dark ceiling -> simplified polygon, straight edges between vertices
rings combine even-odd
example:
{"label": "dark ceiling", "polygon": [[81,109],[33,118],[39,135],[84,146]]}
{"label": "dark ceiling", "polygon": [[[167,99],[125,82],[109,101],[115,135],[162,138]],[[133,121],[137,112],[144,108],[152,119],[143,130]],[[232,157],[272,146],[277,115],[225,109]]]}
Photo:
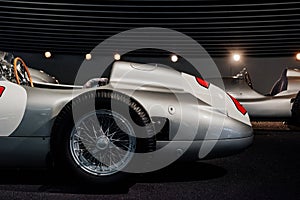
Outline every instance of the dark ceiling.
{"label": "dark ceiling", "polygon": [[[99,1],[84,0],[80,1],[52,1],[39,0],[20,1],[0,0],[0,27],[1,49],[10,51],[33,52],[43,52],[47,50],[54,52],[66,54],[84,54],[89,52],[99,43],[113,35],[129,29],[141,27],[160,27],[169,28],[183,33],[191,37],[201,44],[212,56],[225,56],[234,50],[238,50],[249,56],[290,56],[295,54],[300,48],[300,1],[270,1],[266,2],[256,1],[247,2],[221,1],[214,0],[206,1],[149,1],[145,0]],[[127,38],[123,38],[123,42],[110,44],[112,48],[117,50],[122,45],[126,45]],[[180,45],[181,40],[175,38],[174,45]],[[153,51],[154,56],[160,53]]]}

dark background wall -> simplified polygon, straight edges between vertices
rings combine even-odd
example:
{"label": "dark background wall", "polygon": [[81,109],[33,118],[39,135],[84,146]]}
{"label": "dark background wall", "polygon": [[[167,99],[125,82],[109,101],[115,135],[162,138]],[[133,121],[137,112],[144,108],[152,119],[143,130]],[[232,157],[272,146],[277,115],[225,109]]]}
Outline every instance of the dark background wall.
{"label": "dark background wall", "polygon": [[[274,83],[279,77],[282,70],[286,67],[297,68],[299,66],[299,62],[292,56],[290,57],[269,57],[265,58],[255,57],[244,57],[238,62],[233,62],[230,57],[214,58],[213,59],[218,67],[222,76],[234,75],[245,67],[247,68],[251,76],[253,83],[255,89],[262,93],[268,93]],[[72,84],[76,76],[78,69],[84,60],[84,55],[81,56],[77,55],[52,55],[52,57],[48,59],[44,57],[44,54],[37,54],[14,52],[15,56],[19,56],[23,58],[27,65],[34,68],[43,70],[49,74],[55,76],[61,83]],[[195,70],[191,67],[180,61],[180,60],[175,64],[170,61],[169,57],[153,57],[149,58],[143,57],[137,57],[133,58],[132,57],[124,59],[132,61],[148,63],[161,63],[192,74],[196,74]],[[93,60],[89,61],[91,65],[97,65]],[[102,66],[99,66],[99,72]]]}

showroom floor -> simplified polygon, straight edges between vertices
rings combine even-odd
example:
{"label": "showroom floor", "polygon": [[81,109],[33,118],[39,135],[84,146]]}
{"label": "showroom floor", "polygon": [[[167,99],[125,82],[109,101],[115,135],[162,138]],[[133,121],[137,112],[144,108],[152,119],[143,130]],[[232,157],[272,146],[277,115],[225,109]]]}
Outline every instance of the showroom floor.
{"label": "showroom floor", "polygon": [[234,156],[218,159],[193,163],[179,163],[157,172],[146,174],[137,178],[137,183],[132,186],[128,191],[123,190],[101,194],[95,189],[89,192],[81,186],[71,186],[66,181],[54,179],[46,171],[34,170],[27,171],[5,170],[0,170],[0,199],[63,199],[67,198],[78,199],[163,199],[244,199],[300,199],[300,155],[300,131],[293,131],[289,130],[284,126],[274,126],[275,128],[260,129],[256,123],[255,128],[255,137],[253,145],[243,153]]}

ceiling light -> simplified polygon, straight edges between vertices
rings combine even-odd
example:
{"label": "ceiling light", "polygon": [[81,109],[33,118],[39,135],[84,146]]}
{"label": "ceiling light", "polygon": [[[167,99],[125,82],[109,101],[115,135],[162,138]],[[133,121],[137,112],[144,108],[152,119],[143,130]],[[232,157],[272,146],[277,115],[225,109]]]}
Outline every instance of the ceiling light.
{"label": "ceiling light", "polygon": [[121,59],[121,55],[117,53],[115,54],[114,55],[114,59],[116,60],[120,60]]}
{"label": "ceiling light", "polygon": [[171,61],[175,63],[176,62],[178,61],[178,56],[176,55],[172,55],[171,57]]}
{"label": "ceiling light", "polygon": [[46,58],[50,58],[51,57],[51,53],[48,51],[46,52],[44,53],[46,54],[44,54]]}
{"label": "ceiling light", "polygon": [[239,55],[241,54],[234,54],[233,56],[233,60],[237,62],[240,61],[241,56]]}
{"label": "ceiling light", "polygon": [[296,56],[296,60],[300,61],[300,53],[297,53]]}
{"label": "ceiling light", "polygon": [[92,55],[88,53],[88,54],[85,55],[86,60],[91,60],[92,56]]}

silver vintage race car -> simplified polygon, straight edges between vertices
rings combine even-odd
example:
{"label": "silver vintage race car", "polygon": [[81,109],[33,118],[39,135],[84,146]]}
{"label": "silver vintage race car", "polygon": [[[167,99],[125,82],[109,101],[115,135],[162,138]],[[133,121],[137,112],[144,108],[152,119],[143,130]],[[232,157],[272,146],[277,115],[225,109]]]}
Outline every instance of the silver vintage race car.
{"label": "silver vintage race car", "polygon": [[289,69],[287,68],[283,70],[280,77],[274,84],[269,94],[261,94],[254,90],[251,80],[250,75],[245,68],[235,76],[223,78],[224,84],[227,92],[234,97],[246,108],[249,113],[251,119],[256,120],[287,120],[293,123],[300,123],[300,93],[299,95],[300,87],[300,69]]}
{"label": "silver vintage race car", "polygon": [[[83,86],[76,86],[51,83],[33,82],[28,69],[24,61],[18,57],[8,61],[4,55],[1,59],[0,72],[0,166],[5,167],[43,167],[49,162],[82,181],[95,184],[120,183],[133,173],[140,173],[157,170],[178,159],[193,160],[223,156],[236,153],[246,148],[252,143],[253,137],[252,129],[247,112],[236,99],[228,95],[224,91],[200,78],[170,69],[154,66],[120,61],[113,64],[110,75],[107,79],[93,79]],[[92,84],[96,80],[97,84]]]}

